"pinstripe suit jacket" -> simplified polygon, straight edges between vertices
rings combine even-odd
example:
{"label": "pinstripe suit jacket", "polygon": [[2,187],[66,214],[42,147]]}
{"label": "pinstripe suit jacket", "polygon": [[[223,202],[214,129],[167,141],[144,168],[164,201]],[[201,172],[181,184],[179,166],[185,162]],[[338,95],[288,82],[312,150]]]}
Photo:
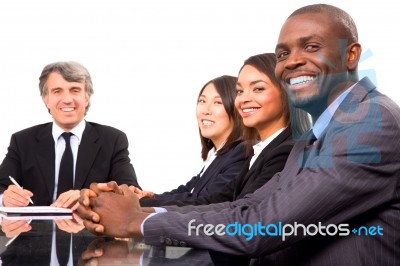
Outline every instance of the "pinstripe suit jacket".
{"label": "pinstripe suit jacket", "polygon": [[[215,204],[204,206],[191,206],[191,210],[183,208],[184,213],[171,212],[158,214],[148,219],[144,224],[145,242],[156,245],[168,238],[190,246],[215,250],[221,252],[258,258],[252,263],[263,265],[400,265],[400,108],[388,98],[378,92],[368,78],[364,78],[354,87],[341,104],[324,132],[317,141],[306,162],[302,165],[305,141],[297,141],[282,172],[278,173],[262,187],[243,199],[231,203]],[[197,237],[195,230],[188,231],[188,223],[194,219],[196,225],[201,224],[226,225],[237,222],[243,224],[290,224],[298,223],[306,226],[321,223],[321,226],[348,224],[349,233],[345,236],[304,235],[300,233],[286,237],[284,242],[280,236],[254,236],[251,240],[247,240],[245,235],[238,236],[220,235],[205,235],[202,230]],[[370,228],[383,227],[382,235],[365,236],[365,231],[359,235],[350,231],[362,227]]]}

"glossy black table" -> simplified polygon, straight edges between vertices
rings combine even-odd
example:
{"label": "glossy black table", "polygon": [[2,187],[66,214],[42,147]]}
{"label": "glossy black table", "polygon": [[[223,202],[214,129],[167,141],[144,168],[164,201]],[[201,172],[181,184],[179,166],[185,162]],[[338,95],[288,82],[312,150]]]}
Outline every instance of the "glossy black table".
{"label": "glossy black table", "polygon": [[[66,250],[73,259],[73,265],[193,265],[213,265],[211,258],[208,251],[179,247],[154,247],[147,245],[140,241],[132,239],[116,239],[108,237],[99,237],[94,235],[83,228],[79,232],[71,234],[65,234],[65,242],[69,242],[72,234],[72,251]],[[53,235],[56,227],[53,220],[34,220],[29,224],[33,227],[30,231],[21,233],[7,246],[5,246],[11,237],[7,237],[3,231],[0,231],[0,251],[1,265],[53,265],[50,260],[52,252],[55,254],[54,239]],[[102,252],[100,256],[93,257],[93,253],[96,249]]]}

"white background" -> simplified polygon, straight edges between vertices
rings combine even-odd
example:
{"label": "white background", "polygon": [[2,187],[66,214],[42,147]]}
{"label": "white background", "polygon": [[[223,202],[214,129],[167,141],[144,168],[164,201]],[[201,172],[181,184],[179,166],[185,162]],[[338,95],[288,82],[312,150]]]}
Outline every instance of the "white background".
{"label": "white background", "polygon": [[[93,78],[95,93],[92,97],[92,105],[86,119],[118,128],[127,134],[130,144],[130,156],[141,185],[144,189],[161,192],[185,182],[201,170],[200,145],[195,115],[196,98],[200,89],[208,80],[224,74],[235,75],[245,59],[252,55],[268,52],[273,52],[281,25],[290,13],[302,5],[315,3],[311,1],[207,0],[196,1],[184,0],[85,1],[81,0],[58,1],[54,0],[1,0],[0,5],[0,162],[5,155],[12,133],[37,124],[52,121],[40,97],[38,87],[38,78],[43,67],[49,63],[62,60],[77,60],[87,67]],[[393,1],[385,0],[369,2],[363,1],[336,0],[327,2],[342,8],[350,13],[358,26],[360,41],[365,52],[359,69],[372,69],[377,75],[376,82],[380,91],[390,96],[399,104],[398,81],[400,56],[398,49],[398,5]]]}

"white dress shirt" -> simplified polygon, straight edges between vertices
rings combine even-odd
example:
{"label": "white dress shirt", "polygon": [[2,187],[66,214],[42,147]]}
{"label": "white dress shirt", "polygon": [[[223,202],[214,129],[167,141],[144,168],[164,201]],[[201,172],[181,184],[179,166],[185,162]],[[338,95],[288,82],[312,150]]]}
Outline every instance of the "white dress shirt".
{"label": "white dress shirt", "polygon": [[265,139],[266,140],[261,141],[255,145],[253,147],[254,154],[251,159],[249,167],[249,170],[253,164],[256,160],[264,148],[268,145],[282,132],[286,129],[286,127],[280,129],[270,136]]}
{"label": "white dress shirt", "polygon": [[220,148],[217,150],[216,150],[214,146],[211,150],[209,150],[206,160],[204,162],[204,166],[200,174],[201,177],[205,171],[206,171],[209,166],[217,156],[217,151],[220,150]]}
{"label": "white dress shirt", "polygon": [[[54,139],[55,147],[55,187],[53,197],[53,201],[55,201],[57,196],[58,178],[61,159],[65,149],[65,139],[60,135],[66,131],[60,128],[57,124],[53,122],[52,133]],[[82,120],[81,122],[70,131],[73,135],[71,137],[70,141],[73,157],[73,166],[74,164],[73,175],[75,180],[76,159],[77,161],[78,150],[86,124],[86,120]]]}
{"label": "white dress shirt", "polygon": [[354,86],[355,85],[353,85],[337,97],[328,107],[319,117],[315,122],[312,128],[313,133],[316,138],[318,139],[322,134],[328,125],[337,109],[344,99],[349,93]]}

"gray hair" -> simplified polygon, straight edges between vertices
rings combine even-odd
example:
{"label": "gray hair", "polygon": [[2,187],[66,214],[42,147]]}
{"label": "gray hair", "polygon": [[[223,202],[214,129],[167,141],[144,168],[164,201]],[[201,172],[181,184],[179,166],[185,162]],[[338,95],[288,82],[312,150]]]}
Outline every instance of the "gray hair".
{"label": "gray hair", "polygon": [[[90,97],[94,93],[92,81],[91,77],[88,71],[84,66],[77,62],[70,61],[68,62],[56,62],[46,65],[43,70],[39,78],[39,88],[41,96],[46,96],[48,93],[48,89],[46,84],[50,74],[55,72],[60,74],[66,81],[71,82],[75,82],[84,83],[85,91]],[[86,109],[86,113],[90,106],[90,102]]]}

